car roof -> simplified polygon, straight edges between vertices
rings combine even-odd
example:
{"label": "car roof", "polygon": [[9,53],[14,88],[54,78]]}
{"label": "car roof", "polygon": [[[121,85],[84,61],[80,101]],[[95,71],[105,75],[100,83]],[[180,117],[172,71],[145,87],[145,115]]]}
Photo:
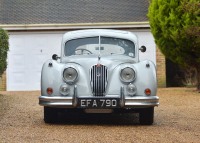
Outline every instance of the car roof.
{"label": "car roof", "polygon": [[137,41],[137,36],[131,32],[120,30],[104,29],[90,29],[86,30],[80,30],[72,31],[65,33],[63,37],[63,41],[67,41],[72,39],[88,37],[102,36],[109,37],[113,37],[117,38],[128,39],[135,42]]}

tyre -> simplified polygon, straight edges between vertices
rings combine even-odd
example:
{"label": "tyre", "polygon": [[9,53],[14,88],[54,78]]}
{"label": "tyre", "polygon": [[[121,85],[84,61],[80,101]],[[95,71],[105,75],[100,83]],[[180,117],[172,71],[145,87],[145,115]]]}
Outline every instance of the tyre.
{"label": "tyre", "polygon": [[57,108],[45,107],[44,108],[44,119],[45,123],[56,123],[58,120],[58,112]]}
{"label": "tyre", "polygon": [[141,125],[152,125],[154,120],[154,107],[149,107],[151,108],[145,108],[140,110],[139,115],[139,120]]}

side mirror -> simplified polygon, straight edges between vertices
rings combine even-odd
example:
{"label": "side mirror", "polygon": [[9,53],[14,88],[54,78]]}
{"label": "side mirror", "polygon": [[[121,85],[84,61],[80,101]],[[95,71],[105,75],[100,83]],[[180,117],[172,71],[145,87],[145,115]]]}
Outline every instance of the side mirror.
{"label": "side mirror", "polygon": [[58,60],[59,58],[57,54],[53,54],[52,57],[53,60]]}
{"label": "side mirror", "polygon": [[142,52],[146,52],[146,47],[144,46],[142,46],[138,49]]}

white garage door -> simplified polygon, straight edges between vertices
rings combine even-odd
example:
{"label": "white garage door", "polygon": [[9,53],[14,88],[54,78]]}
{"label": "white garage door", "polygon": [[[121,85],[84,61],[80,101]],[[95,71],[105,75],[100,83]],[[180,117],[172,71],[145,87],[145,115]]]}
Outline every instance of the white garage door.
{"label": "white garage door", "polygon": [[10,35],[10,50],[8,56],[7,80],[7,90],[10,91],[19,91],[36,90],[40,90],[40,81],[42,65],[43,65],[44,61],[51,58],[53,53],[60,55],[60,50],[62,37],[63,33],[58,34],[56,33],[44,33],[46,34],[38,33],[20,33],[16,34],[12,33]]}
{"label": "white garage door", "polygon": [[[47,59],[51,59],[52,55],[56,54],[60,55],[62,35],[64,34],[63,32],[57,33],[33,33],[26,32],[22,33],[10,33],[10,50],[8,56],[7,80],[7,91],[23,91],[36,90],[40,90],[41,69],[43,64]],[[140,61],[148,59],[156,63],[156,48],[152,34],[148,31],[140,31],[136,32],[132,31],[138,36],[139,40],[139,46],[145,45],[147,48],[147,52],[143,53],[140,52]]]}

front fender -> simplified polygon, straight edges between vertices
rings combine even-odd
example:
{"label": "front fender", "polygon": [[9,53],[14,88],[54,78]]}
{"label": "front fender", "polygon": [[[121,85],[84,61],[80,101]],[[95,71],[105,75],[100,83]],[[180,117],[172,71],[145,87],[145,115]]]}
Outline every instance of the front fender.
{"label": "front fender", "polygon": [[137,94],[140,95],[145,95],[144,90],[147,88],[151,89],[151,95],[156,95],[157,93],[157,83],[156,68],[153,62],[147,60],[145,61],[140,62],[136,64],[134,64],[134,68],[135,67],[137,73],[136,78],[134,82],[135,86],[136,84],[137,90]]}
{"label": "front fender", "polygon": [[116,67],[110,75],[108,86],[107,90],[108,88],[107,94],[109,95],[113,95],[120,92],[120,87],[124,87],[125,91],[125,96],[129,96],[126,93],[126,88],[128,84],[124,83],[120,80],[120,71],[124,68],[128,66],[128,67],[132,67],[135,71],[136,73],[136,77],[134,81],[132,82],[131,83],[135,85],[137,90],[135,95],[142,96],[146,96],[144,92],[146,88],[152,89],[151,90],[151,95],[156,95],[157,91],[157,83],[156,72],[156,68],[153,62],[147,60],[137,63],[131,64],[125,63],[127,64],[121,64]]}
{"label": "front fender", "polygon": [[62,74],[61,72],[64,67],[64,64],[58,63],[57,61],[51,60],[46,61],[43,65],[41,75],[41,94],[44,96],[48,96],[47,92],[46,91],[47,88],[49,87],[53,88],[53,94],[55,95],[59,95],[60,93],[59,94],[60,85],[64,83],[62,78]]}

